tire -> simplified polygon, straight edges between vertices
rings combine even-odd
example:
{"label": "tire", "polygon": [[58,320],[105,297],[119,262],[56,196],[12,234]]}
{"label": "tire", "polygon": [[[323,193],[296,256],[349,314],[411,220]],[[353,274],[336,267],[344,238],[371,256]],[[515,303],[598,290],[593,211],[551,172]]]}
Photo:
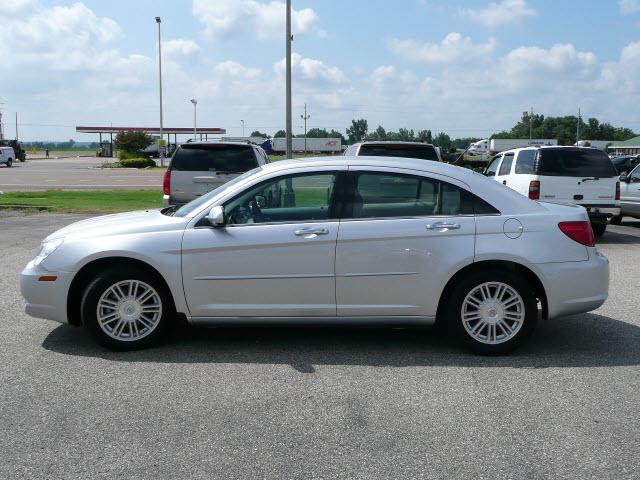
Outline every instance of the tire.
{"label": "tire", "polygon": [[164,283],[155,276],[144,270],[132,268],[110,268],[99,274],[90,282],[81,300],[81,314],[83,323],[96,342],[110,350],[123,351],[143,349],[156,344],[164,335],[175,317],[175,309],[170,292]]}
{"label": "tire", "polygon": [[[538,317],[537,301],[533,288],[522,278],[511,272],[498,270],[474,272],[462,279],[454,288],[447,300],[446,322],[449,328],[464,346],[475,353],[483,355],[499,355],[509,353],[525,342],[534,331]],[[508,316],[501,315],[505,310]]]}
{"label": "tire", "polygon": [[616,215],[618,216],[613,216],[610,221],[611,224],[616,225],[620,225],[622,222],[622,215]]}
{"label": "tire", "polygon": [[6,163],[6,165],[8,168],[12,167],[13,160],[9,158]]}
{"label": "tire", "polygon": [[603,236],[605,232],[607,227],[607,223],[592,223],[592,227],[594,234],[595,238],[599,238]]}

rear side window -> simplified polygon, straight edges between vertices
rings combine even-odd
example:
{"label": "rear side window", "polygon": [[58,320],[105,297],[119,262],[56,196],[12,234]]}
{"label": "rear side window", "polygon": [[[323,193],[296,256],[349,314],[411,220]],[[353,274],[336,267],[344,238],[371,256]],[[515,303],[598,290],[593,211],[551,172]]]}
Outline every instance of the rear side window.
{"label": "rear side window", "polygon": [[561,149],[540,149],[538,153],[538,158],[536,167],[537,175],[569,177],[592,177],[605,178],[614,177],[618,175],[616,170],[608,156],[602,151],[594,149],[578,149],[565,148]]}
{"label": "rear side window", "polygon": [[433,179],[400,174],[372,173],[359,174],[355,179],[353,202],[346,211],[346,218],[370,218],[409,217],[447,215],[451,216],[470,214],[474,214],[473,195],[453,185]]}
{"label": "rear side window", "polygon": [[498,175],[501,176],[510,174],[514,156],[511,152],[511,154],[505,154],[503,161],[500,167]]}
{"label": "rear side window", "polygon": [[181,146],[174,155],[171,162],[170,169],[178,171],[202,171],[236,173],[243,173],[257,167],[257,161],[251,146],[237,145],[190,145],[186,144]]}
{"label": "rear side window", "polygon": [[361,146],[358,156],[365,156],[399,157],[438,161],[439,159],[436,151],[434,147],[430,145],[417,145],[391,144],[387,145],[373,144],[365,144]]}
{"label": "rear side window", "polygon": [[523,150],[519,152],[516,161],[515,174],[530,174],[530,175],[535,173],[534,165],[536,150]]}

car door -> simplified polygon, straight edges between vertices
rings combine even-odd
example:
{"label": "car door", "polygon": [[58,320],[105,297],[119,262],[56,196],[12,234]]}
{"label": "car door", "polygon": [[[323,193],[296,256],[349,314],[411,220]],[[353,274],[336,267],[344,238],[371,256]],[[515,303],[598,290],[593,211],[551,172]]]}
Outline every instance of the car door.
{"label": "car door", "polygon": [[514,158],[514,152],[510,152],[504,154],[502,161],[498,170],[495,176],[495,180],[505,185],[512,186],[508,184],[513,180],[510,178],[512,166]]}
{"label": "car door", "polygon": [[621,196],[620,203],[623,215],[640,216],[640,167],[636,167],[631,173],[627,179],[627,181],[621,182]]}
{"label": "car door", "polygon": [[458,268],[473,261],[475,236],[475,221],[458,183],[447,177],[411,175],[396,169],[370,169],[351,167],[349,178],[350,201],[345,202],[336,251],[336,295],[338,316],[383,316],[434,316],[443,285]]}
{"label": "car door", "polygon": [[182,264],[185,295],[191,316],[196,317],[262,317],[335,316],[335,250],[339,223],[335,211],[336,184],[340,174],[336,169],[322,169],[314,172],[275,177],[248,187],[225,204],[226,226],[214,228],[206,226],[187,229],[183,238]]}

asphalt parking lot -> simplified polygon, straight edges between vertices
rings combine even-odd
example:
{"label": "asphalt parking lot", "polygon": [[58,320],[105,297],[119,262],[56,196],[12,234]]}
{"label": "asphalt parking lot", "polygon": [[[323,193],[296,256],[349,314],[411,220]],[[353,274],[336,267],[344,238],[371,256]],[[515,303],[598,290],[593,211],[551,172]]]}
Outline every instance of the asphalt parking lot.
{"label": "asphalt parking lot", "polygon": [[473,356],[431,330],[378,328],[230,328],[179,331],[161,347],[139,352],[112,353],[93,344],[83,330],[25,316],[17,276],[46,234],[84,216],[69,214],[0,217],[1,273],[0,292],[0,478],[462,478],[640,478],[640,321],[638,295],[640,291],[640,221],[610,229],[598,247],[611,260],[611,297],[598,311],[541,324],[530,343],[510,356],[491,358]]}
{"label": "asphalt parking lot", "polygon": [[128,169],[101,169],[100,166],[107,161],[112,162],[118,160],[92,157],[73,157],[71,158],[58,158],[31,160],[23,163],[15,161],[12,168],[0,167],[0,191],[41,191],[51,189],[78,190],[144,189],[161,189],[164,170]]}

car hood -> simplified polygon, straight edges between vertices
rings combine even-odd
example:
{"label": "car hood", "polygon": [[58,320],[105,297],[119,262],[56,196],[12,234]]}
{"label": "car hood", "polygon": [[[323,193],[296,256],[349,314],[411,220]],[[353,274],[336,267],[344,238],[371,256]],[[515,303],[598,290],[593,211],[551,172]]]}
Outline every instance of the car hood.
{"label": "car hood", "polygon": [[143,210],[138,211],[100,216],[76,222],[57,231],[48,236],[46,240],[61,237],[70,238],[78,238],[101,237],[115,235],[184,229],[189,219],[164,215],[158,210]]}

